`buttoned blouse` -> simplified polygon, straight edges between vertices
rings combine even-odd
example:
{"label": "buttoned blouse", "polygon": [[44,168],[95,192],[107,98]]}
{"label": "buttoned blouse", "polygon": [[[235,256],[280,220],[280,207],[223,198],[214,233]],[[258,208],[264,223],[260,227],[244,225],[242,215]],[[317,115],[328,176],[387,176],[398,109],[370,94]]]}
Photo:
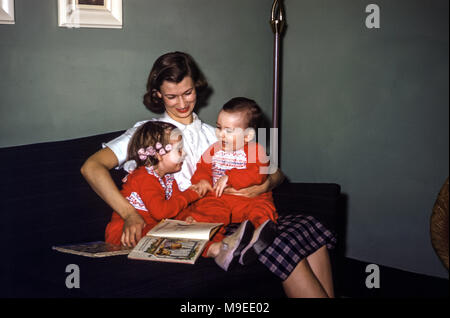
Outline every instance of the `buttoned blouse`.
{"label": "buttoned blouse", "polygon": [[[179,189],[182,191],[186,190],[191,184],[190,180],[196,169],[196,165],[204,151],[211,145],[217,141],[214,127],[202,122],[195,113],[192,113],[193,117],[193,123],[185,125],[174,120],[165,112],[163,116],[159,118],[154,118],[150,120],[167,122],[173,124],[182,132],[183,138],[183,146],[186,156],[180,171],[173,175],[178,184]],[[135,125],[120,136],[108,142],[103,144],[103,148],[107,147],[111,149],[118,159],[119,165],[117,169],[123,168],[127,171],[127,166],[126,162],[128,145],[137,128],[149,120],[137,122]]]}

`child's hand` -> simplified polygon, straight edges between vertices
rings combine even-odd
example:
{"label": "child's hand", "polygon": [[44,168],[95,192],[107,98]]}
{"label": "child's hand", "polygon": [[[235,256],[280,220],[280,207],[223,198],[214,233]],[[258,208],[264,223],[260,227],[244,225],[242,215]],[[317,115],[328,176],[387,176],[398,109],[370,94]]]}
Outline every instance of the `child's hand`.
{"label": "child's hand", "polygon": [[200,196],[201,197],[203,197],[209,191],[213,191],[213,189],[210,183],[206,180],[201,180],[196,184],[192,185],[190,188],[192,187],[192,190],[196,191]]}
{"label": "child's hand", "polygon": [[216,183],[214,187],[215,193],[216,193],[216,197],[221,197],[221,194],[222,196],[224,190],[227,186],[228,177],[229,176],[225,175],[220,178],[219,179]]}
{"label": "child's hand", "polygon": [[199,187],[196,185],[192,185],[187,189],[189,189],[195,192],[199,195],[200,198],[203,197],[201,194]]}
{"label": "child's hand", "polygon": [[185,220],[185,222],[190,223],[195,223],[196,221],[192,216],[188,216]]}

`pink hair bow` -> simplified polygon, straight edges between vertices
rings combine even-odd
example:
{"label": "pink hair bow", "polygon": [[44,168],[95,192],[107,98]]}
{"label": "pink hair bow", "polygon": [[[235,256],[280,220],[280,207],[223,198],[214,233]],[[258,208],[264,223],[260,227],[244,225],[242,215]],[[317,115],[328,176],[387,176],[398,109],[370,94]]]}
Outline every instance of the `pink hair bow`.
{"label": "pink hair bow", "polygon": [[164,155],[165,154],[171,150],[172,150],[172,146],[171,144],[167,144],[163,149],[163,147],[161,143],[157,142],[155,146],[156,149],[160,155]]}
{"label": "pink hair bow", "polygon": [[145,160],[150,156],[155,156],[157,152],[158,154],[163,155],[172,150],[172,146],[171,144],[167,144],[163,149],[163,147],[161,143],[157,142],[155,146],[155,148],[151,146],[148,147],[144,149],[145,148],[140,148],[138,151],[139,158],[144,161]]}
{"label": "pink hair bow", "polygon": [[145,149],[144,148],[140,148],[138,151],[139,158],[142,160],[146,160],[149,156],[154,156],[156,153],[155,149],[151,146],[150,146]]}

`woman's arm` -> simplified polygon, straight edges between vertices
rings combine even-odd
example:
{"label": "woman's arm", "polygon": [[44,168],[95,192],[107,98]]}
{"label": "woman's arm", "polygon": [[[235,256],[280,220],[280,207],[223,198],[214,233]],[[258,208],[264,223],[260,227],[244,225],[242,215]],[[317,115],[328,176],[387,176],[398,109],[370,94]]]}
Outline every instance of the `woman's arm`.
{"label": "woman's arm", "polygon": [[285,177],[281,170],[277,169],[275,173],[268,175],[266,181],[259,185],[256,185],[245,188],[238,190],[231,188],[225,188],[224,193],[243,196],[251,198],[270,191],[282,183]]}
{"label": "woman's arm", "polygon": [[92,188],[106,203],[124,219],[124,229],[123,244],[129,246],[135,246],[141,237],[142,230],[145,225],[143,218],[137,212],[133,206],[124,198],[115,184],[108,170],[118,166],[118,159],[112,150],[107,147],[100,150],[88,158],[81,168],[81,173]]}

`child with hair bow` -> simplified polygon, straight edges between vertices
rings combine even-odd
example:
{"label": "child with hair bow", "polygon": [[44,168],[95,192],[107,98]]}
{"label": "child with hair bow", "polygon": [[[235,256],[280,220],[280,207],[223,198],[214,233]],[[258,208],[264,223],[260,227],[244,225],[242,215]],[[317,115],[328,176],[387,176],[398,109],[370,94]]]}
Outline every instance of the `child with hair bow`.
{"label": "child with hair bow", "polygon": [[[173,218],[190,203],[197,200],[202,196],[192,187],[183,192],[179,190],[177,183],[172,174],[181,170],[184,156],[181,133],[177,133],[177,127],[169,123],[158,121],[149,121],[141,126],[135,133],[130,142],[128,150],[128,171],[133,170],[123,180],[122,194],[138,212],[143,218],[146,224],[141,234],[143,236],[160,221],[165,218]],[[105,241],[116,245],[120,244],[125,245],[123,229],[125,222],[118,213],[114,211],[105,231]]]}

